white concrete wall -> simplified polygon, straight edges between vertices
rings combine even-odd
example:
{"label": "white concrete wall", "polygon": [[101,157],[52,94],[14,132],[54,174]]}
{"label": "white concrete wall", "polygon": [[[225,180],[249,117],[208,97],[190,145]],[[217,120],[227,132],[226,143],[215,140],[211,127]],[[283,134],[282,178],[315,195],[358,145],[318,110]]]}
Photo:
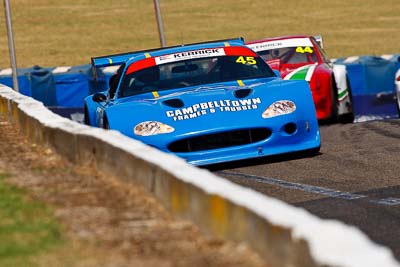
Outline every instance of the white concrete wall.
{"label": "white concrete wall", "polygon": [[19,126],[24,134],[33,142],[50,146],[58,153],[77,164],[91,164],[101,171],[142,186],[152,193],[174,214],[190,220],[199,226],[206,233],[229,240],[245,242],[264,258],[268,266],[287,267],[339,266],[344,267],[400,267],[388,248],[374,244],[368,237],[355,227],[348,226],[338,221],[320,219],[303,209],[293,207],[285,203],[232,183],[209,172],[189,165],[177,157],[165,154],[116,132],[87,127],[52,113],[36,100],[19,94],[0,84],[0,113]]}

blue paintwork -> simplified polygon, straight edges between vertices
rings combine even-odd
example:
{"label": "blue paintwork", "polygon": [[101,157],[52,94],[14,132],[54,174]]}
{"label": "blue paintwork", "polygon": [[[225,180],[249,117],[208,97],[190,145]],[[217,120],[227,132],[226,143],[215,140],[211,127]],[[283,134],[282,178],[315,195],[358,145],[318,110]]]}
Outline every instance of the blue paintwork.
{"label": "blue paintwork", "polygon": [[[103,127],[104,117],[106,117],[110,128],[118,130],[125,135],[157,148],[162,151],[169,153],[168,146],[172,142],[185,138],[207,134],[252,128],[267,128],[273,132],[267,139],[255,143],[231,147],[175,154],[180,157],[195,165],[203,165],[265,156],[312,149],[320,149],[320,134],[314,106],[308,83],[304,81],[285,81],[277,77],[243,80],[244,85],[240,86],[236,80],[227,82],[160,91],[158,97],[154,97],[151,92],[124,98],[117,97],[101,102],[94,102],[91,95],[84,100],[87,108],[90,124],[97,127]],[[134,126],[145,121],[158,121],[173,127],[176,130],[171,133],[148,136],[138,136],[134,134]],[[295,103],[297,109],[290,114],[277,116],[272,118],[262,118],[262,113],[273,103],[280,100],[289,100]],[[224,46],[224,42],[191,45],[171,48],[150,52],[151,56],[157,56],[191,50]],[[165,105],[164,100],[181,99],[185,105],[181,108],[175,108]],[[286,123],[294,123],[298,126],[294,134],[288,134],[282,130]],[[234,95],[236,90],[251,89],[250,95],[239,99]],[[192,118],[175,116],[181,114],[182,109],[191,109],[197,111],[191,113]],[[126,61],[126,66],[146,57],[141,53]],[[245,47],[242,41],[234,40],[229,45],[241,46]],[[236,111],[236,106],[246,106],[246,110]],[[97,60],[97,66],[104,66],[105,61]]]}

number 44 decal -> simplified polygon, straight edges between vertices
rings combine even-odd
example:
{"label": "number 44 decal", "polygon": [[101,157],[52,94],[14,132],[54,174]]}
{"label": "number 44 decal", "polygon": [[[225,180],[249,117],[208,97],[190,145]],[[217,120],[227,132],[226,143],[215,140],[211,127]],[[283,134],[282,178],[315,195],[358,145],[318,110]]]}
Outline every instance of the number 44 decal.
{"label": "number 44 decal", "polygon": [[256,64],[256,59],[255,61],[254,57],[246,56],[248,57],[240,56],[239,56],[236,61],[236,63],[247,64],[252,65]]}
{"label": "number 44 decal", "polygon": [[297,53],[313,53],[313,51],[311,47],[308,46],[303,48],[301,47],[297,47],[296,50]]}

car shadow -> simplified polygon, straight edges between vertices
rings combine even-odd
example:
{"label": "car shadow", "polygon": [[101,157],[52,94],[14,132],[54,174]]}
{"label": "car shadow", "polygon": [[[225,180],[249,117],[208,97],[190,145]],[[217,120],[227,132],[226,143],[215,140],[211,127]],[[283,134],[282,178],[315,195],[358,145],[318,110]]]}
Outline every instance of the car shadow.
{"label": "car shadow", "polygon": [[208,165],[198,166],[199,168],[206,169],[213,172],[217,171],[247,167],[250,167],[259,165],[263,165],[288,161],[301,159],[315,157],[323,154],[319,151],[316,151],[316,149],[298,152],[294,152],[277,155],[270,156],[266,156],[250,159],[234,161],[221,163],[212,164]]}

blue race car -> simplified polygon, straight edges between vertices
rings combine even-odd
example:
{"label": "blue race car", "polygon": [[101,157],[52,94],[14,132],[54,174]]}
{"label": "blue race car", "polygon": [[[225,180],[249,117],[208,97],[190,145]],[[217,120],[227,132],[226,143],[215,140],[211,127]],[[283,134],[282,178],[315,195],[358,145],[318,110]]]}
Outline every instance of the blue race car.
{"label": "blue race car", "polygon": [[306,81],[296,80],[283,80],[252,50],[245,45],[242,38],[183,45],[165,48],[92,58],[93,70],[103,67],[119,65],[118,71],[110,79],[107,92],[96,93],[85,98],[85,123],[93,126],[117,130],[126,135],[165,152],[174,154],[194,165],[204,165],[300,151],[318,152],[320,147],[320,136],[316,113],[310,89]]}

